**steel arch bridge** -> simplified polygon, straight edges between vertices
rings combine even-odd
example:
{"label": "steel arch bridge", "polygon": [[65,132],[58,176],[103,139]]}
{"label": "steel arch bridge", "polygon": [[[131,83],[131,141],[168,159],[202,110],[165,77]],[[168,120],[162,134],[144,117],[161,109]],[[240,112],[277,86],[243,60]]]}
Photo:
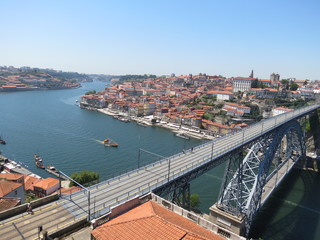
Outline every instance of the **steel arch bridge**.
{"label": "steel arch bridge", "polygon": [[[304,140],[304,133],[301,126],[297,120],[293,120],[265,135],[257,141],[243,147],[240,153],[238,160],[230,159],[227,168],[219,199],[216,205],[219,209],[224,211],[234,216],[240,217],[245,219],[244,229],[242,231],[244,235],[248,235],[252,221],[261,206],[267,199],[271,192],[264,196],[265,186],[272,178],[277,177],[279,170],[285,166],[293,166],[296,162],[304,160],[306,152]],[[277,178],[273,187],[277,186],[279,182]],[[241,161],[241,155],[246,157]],[[288,173],[288,167],[285,172]]]}

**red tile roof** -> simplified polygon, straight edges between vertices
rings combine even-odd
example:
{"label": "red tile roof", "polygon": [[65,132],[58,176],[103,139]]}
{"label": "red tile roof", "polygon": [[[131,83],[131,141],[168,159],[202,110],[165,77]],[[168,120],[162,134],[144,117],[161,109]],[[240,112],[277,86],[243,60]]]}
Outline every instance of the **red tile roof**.
{"label": "red tile roof", "polygon": [[12,181],[16,181],[24,177],[23,176],[22,174],[8,173],[0,173],[0,179],[3,179]]}
{"label": "red tile roof", "polygon": [[0,212],[3,211],[7,210],[11,208],[19,205],[21,201],[19,200],[21,199],[15,198],[10,197],[8,198],[0,198]]}
{"label": "red tile roof", "polygon": [[35,184],[34,183],[34,187],[42,188],[43,189],[47,189],[56,185],[59,184],[59,180],[54,178],[48,177],[50,178],[45,179],[41,179],[41,181],[40,181]]}
{"label": "red tile roof", "polygon": [[103,225],[98,227],[92,231],[92,235],[98,240],[104,240],[113,239],[124,240],[129,239],[133,240],[137,239],[142,240],[161,240],[165,239],[174,240],[184,239],[203,240],[223,240],[223,238],[209,231],[204,229],[191,221],[168,210],[151,201],[145,203],[111,220]]}
{"label": "red tile roof", "polygon": [[20,183],[4,180],[0,180],[0,197],[6,196],[8,194],[18,188],[22,186],[22,184]]}
{"label": "red tile roof", "polygon": [[26,191],[29,190],[33,191],[34,190],[34,186],[33,188],[34,184],[35,184],[40,181],[42,180],[39,178],[34,177],[30,176],[25,176],[24,180],[25,188]]}

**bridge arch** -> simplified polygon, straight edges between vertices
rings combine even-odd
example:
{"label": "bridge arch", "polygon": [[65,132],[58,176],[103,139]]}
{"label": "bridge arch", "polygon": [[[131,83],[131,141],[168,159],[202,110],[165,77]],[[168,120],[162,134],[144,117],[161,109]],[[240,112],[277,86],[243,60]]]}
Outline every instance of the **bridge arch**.
{"label": "bridge arch", "polygon": [[[250,228],[252,222],[261,205],[262,205],[269,195],[262,200],[262,196],[265,191],[266,183],[275,176],[276,178],[276,183],[274,187],[277,186],[278,171],[287,163],[295,163],[299,160],[305,158],[305,153],[304,134],[298,121],[293,120],[275,129],[270,133],[249,146],[243,151],[247,153],[243,161],[241,158],[239,164],[229,164],[226,175],[226,180],[217,203],[218,208],[234,216],[244,219],[245,222],[242,231],[244,235],[248,235]],[[237,166],[237,170],[228,168],[232,165]]]}

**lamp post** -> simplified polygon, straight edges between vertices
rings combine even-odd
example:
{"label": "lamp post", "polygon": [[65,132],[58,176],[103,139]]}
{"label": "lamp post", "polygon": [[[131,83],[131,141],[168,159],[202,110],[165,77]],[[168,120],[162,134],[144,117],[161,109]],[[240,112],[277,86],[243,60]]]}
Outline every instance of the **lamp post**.
{"label": "lamp post", "polygon": [[212,147],[211,151],[212,149],[211,154],[211,160],[213,158],[213,154],[214,142],[212,142]]}
{"label": "lamp post", "polygon": [[169,181],[170,173],[170,169],[171,159],[169,159],[168,166],[168,183]]}
{"label": "lamp post", "polygon": [[140,168],[140,153],[141,149],[139,147],[138,152],[138,168]]}

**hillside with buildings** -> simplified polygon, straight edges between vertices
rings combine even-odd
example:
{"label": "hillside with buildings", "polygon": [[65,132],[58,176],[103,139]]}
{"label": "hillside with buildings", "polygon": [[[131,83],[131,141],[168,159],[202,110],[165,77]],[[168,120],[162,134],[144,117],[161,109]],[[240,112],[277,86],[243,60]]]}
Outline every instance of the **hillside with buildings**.
{"label": "hillside with buildings", "polygon": [[280,80],[280,74],[271,73],[270,79],[262,79],[254,78],[253,74],[249,77],[236,77],[228,78],[221,76],[201,74],[194,75],[158,77],[148,78],[140,81],[114,82],[113,86],[107,87],[102,91],[95,94],[84,95],[81,99],[81,107],[93,110],[104,109],[133,118],[138,117],[142,118],[146,116],[155,123],[167,124],[178,129],[184,128],[204,131],[210,135],[225,134],[246,126],[251,123],[295,109],[319,98],[320,88],[320,82],[301,81],[293,79]]}
{"label": "hillside with buildings", "polygon": [[81,86],[79,82],[86,81],[93,81],[90,77],[86,75],[73,72],[66,72],[58,71],[50,69],[45,69],[25,67],[17,68],[11,66],[7,67],[3,66],[4,67],[0,67],[0,91],[8,92],[9,91],[17,91],[40,90],[65,89],[72,88],[76,88]]}

